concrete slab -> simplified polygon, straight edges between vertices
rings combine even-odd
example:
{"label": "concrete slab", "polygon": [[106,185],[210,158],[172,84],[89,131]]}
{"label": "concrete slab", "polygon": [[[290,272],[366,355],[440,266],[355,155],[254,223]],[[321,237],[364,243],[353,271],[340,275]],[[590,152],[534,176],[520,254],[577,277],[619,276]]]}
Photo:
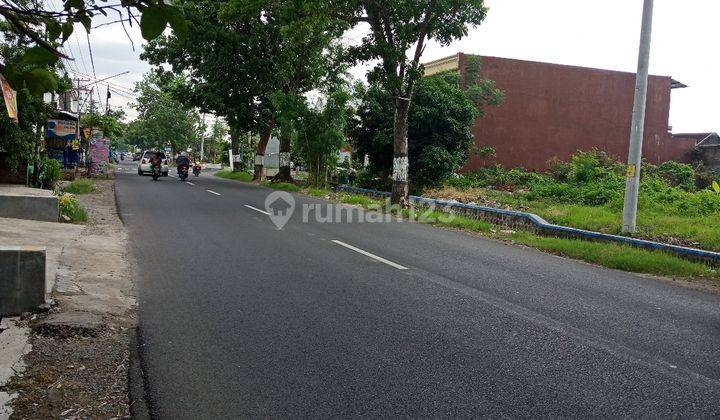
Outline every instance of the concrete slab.
{"label": "concrete slab", "polygon": [[61,256],[64,248],[79,238],[84,227],[79,225],[16,219],[0,217],[0,244],[7,246],[38,246],[46,248],[46,284],[47,298],[55,286]]}
{"label": "concrete slab", "polygon": [[8,316],[19,315],[25,312],[32,312],[45,302],[46,290],[46,276],[45,269],[46,253],[44,247],[30,246],[10,246],[0,245],[0,316]]}
{"label": "concrete slab", "polygon": [[53,195],[52,191],[26,187],[16,185],[0,184],[0,217],[57,222],[59,219],[59,205],[58,198]]}
{"label": "concrete slab", "polygon": [[66,338],[77,335],[87,337],[94,337],[101,331],[104,325],[102,317],[96,314],[79,311],[72,311],[70,312],[60,312],[51,314],[45,319],[36,323],[32,328],[33,332],[44,335],[51,336],[58,338]]}

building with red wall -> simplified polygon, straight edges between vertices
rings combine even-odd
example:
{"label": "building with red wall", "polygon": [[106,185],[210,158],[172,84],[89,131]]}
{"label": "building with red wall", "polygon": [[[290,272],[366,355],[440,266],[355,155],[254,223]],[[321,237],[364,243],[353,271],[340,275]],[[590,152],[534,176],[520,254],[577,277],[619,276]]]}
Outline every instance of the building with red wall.
{"label": "building with red wall", "polygon": [[[603,149],[621,160],[627,159],[634,96],[635,74],[615,71],[483,56],[479,78],[492,80],[506,94],[503,103],[496,107],[487,107],[472,129],[477,147],[492,146],[496,151],[496,161],[506,167],[521,167],[532,170],[544,171],[548,159],[555,157],[565,160],[579,150]],[[649,76],[643,155],[649,162],[658,164],[668,160],[689,162],[696,142],[689,138],[673,138],[668,126],[671,89],[685,86],[666,76]],[[425,74],[429,75],[444,71],[459,71],[464,77],[468,56],[462,53],[425,64]],[[472,156],[463,170],[472,170],[483,164],[480,157]]]}

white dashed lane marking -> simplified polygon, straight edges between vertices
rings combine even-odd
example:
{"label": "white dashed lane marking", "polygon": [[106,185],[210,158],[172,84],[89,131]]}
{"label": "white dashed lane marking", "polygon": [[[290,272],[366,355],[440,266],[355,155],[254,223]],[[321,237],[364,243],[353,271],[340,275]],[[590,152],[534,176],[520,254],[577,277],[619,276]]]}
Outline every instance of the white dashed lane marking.
{"label": "white dashed lane marking", "polygon": [[408,268],[394,262],[388,260],[381,257],[348,244],[338,240],[332,240],[332,242],[354,251],[388,265],[400,270],[407,270]]}
{"label": "white dashed lane marking", "polygon": [[269,216],[272,214],[268,212],[252,206],[248,205],[243,205],[246,207],[251,209]]}

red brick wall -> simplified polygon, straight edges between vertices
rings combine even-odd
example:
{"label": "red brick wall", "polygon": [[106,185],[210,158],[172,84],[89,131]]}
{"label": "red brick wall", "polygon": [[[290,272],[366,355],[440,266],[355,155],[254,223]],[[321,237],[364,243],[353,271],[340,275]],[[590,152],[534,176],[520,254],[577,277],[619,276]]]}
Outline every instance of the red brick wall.
{"label": "red brick wall", "polygon": [[[555,157],[566,160],[578,150],[603,149],[623,160],[627,158],[633,103],[635,74],[492,57],[482,57],[482,69],[480,77],[493,80],[505,93],[505,100],[499,107],[486,107],[486,115],[478,119],[472,130],[478,146],[490,145],[496,148],[497,162],[507,167],[522,167],[533,170],[544,170],[548,159]],[[651,76],[649,82],[643,155],[651,162],[656,163],[671,159],[683,161],[692,148],[688,142],[674,142],[668,131],[671,77]],[[472,170],[483,164],[478,157],[472,157],[463,170]],[[464,68],[467,56],[460,54],[460,69]]]}

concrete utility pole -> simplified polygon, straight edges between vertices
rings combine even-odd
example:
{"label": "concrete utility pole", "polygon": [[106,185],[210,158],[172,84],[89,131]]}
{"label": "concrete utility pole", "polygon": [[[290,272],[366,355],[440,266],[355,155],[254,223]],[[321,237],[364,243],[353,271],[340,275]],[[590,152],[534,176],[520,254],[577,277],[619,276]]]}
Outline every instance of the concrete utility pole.
{"label": "concrete utility pole", "polygon": [[636,81],[628,162],[626,173],[626,188],[623,215],[622,233],[634,233],[636,230],[637,208],[643,141],[648,79],[653,10],[653,0],[644,0],[640,45]]}

